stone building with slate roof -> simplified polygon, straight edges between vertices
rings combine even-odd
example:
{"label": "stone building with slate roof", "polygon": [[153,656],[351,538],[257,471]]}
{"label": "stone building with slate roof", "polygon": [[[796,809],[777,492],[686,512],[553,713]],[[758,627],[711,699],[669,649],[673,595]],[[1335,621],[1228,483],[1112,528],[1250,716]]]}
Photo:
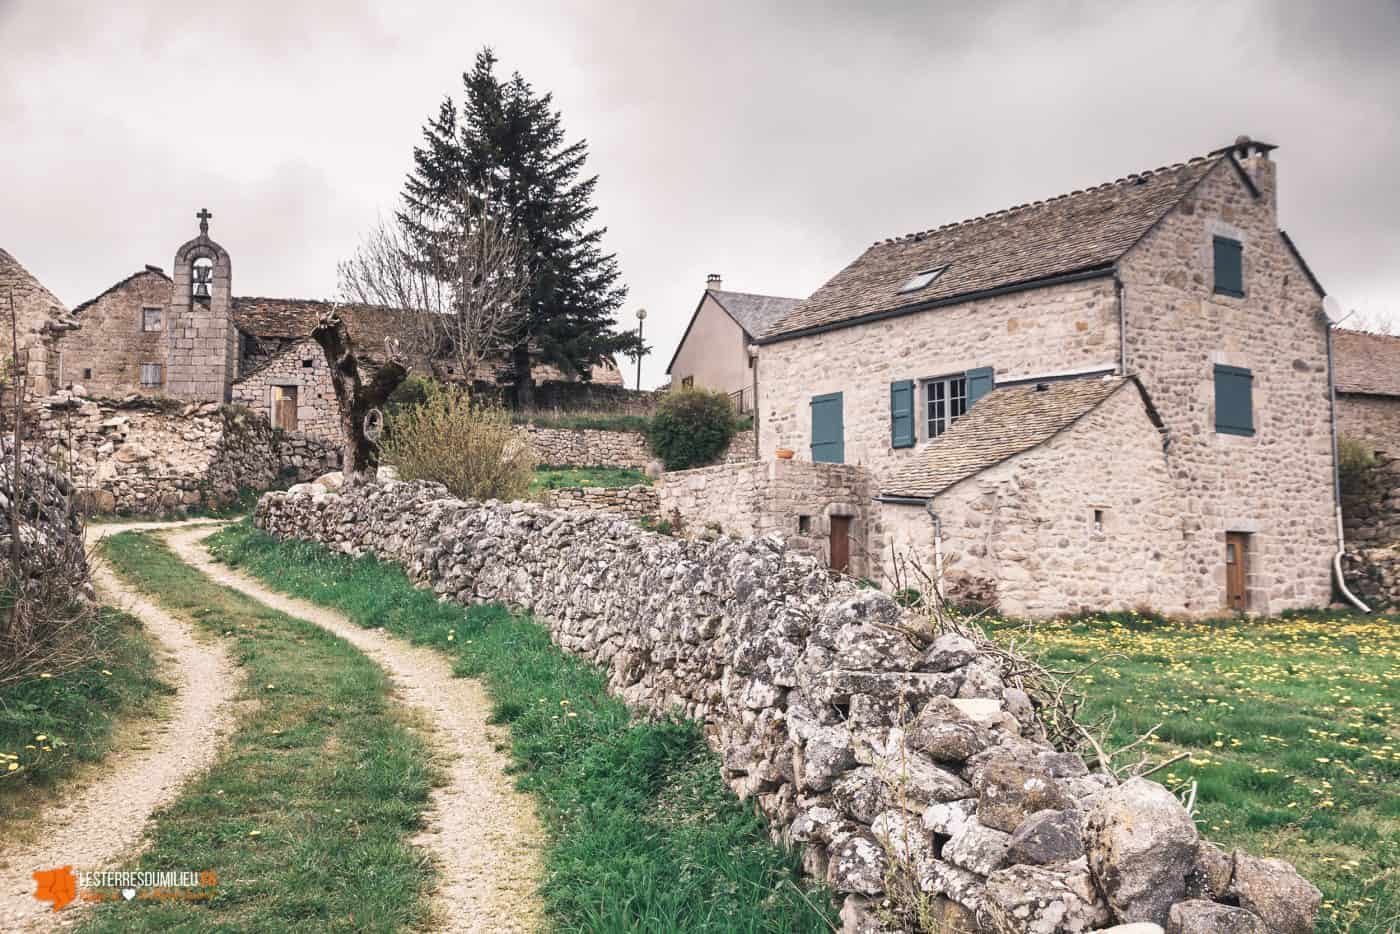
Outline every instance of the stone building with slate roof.
{"label": "stone building with slate roof", "polygon": [[[339,440],[334,393],[322,351],[309,335],[333,303],[315,300],[234,296],[229,254],[208,235],[209,212],[200,211],[200,234],[179,248],[170,274],[151,264],[77,307],[65,325],[48,324],[57,336],[50,340],[44,391],[77,384],[95,396],[166,395],[196,400],[240,403],[266,415],[274,426],[325,440]],[[382,358],[386,339],[402,335],[404,328],[401,310],[350,303],[337,303],[361,358],[372,363]],[[481,374],[455,374],[451,361],[410,360],[415,371],[438,370],[444,377],[501,381],[501,366],[489,365]],[[621,375],[615,366],[599,366],[591,375],[595,382],[621,386]],[[62,310],[59,300],[28,301],[41,293],[32,288],[18,290],[28,303]],[[546,367],[538,367],[535,375],[541,382],[571,378]],[[0,277],[13,264],[7,254],[0,254]],[[77,331],[62,339],[62,330]]]}
{"label": "stone building with slate roof", "polygon": [[705,288],[666,371],[673,386],[695,385],[726,392],[733,398],[740,414],[752,411],[755,396],[753,358],[749,346],[800,304],[798,299],[723,290],[719,274],[709,274]]}
{"label": "stone building with slate roof", "polygon": [[[1030,204],[876,243],[773,325],[757,342],[759,448],[765,458],[781,450],[802,459],[864,465],[881,493],[862,528],[839,522],[891,582],[917,585],[907,563],[994,597],[1005,612],[1034,614],[1138,606],[1202,616],[1233,610],[1267,613],[1331,601],[1331,561],[1339,546],[1324,292],[1277,221],[1274,146],[1243,138],[1205,156]],[[811,514],[792,517],[807,528],[825,520],[816,490]]]}
{"label": "stone building with slate roof", "polygon": [[1334,359],[1338,430],[1341,435],[1364,442],[1393,459],[1400,459],[1400,337],[1341,329],[1334,331]]}

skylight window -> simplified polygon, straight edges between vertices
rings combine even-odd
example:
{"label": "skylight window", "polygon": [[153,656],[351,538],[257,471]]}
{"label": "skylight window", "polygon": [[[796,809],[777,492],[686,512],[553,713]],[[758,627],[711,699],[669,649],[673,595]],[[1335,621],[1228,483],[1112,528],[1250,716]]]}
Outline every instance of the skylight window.
{"label": "skylight window", "polygon": [[898,289],[900,293],[909,293],[923,289],[939,278],[946,270],[948,266],[942,266],[917,273]]}

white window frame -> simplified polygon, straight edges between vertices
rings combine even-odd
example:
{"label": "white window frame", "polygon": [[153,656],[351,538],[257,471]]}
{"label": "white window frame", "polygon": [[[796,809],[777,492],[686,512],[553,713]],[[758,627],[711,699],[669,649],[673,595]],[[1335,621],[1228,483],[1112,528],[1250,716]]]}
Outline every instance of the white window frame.
{"label": "white window frame", "polygon": [[922,421],[926,440],[932,440],[945,433],[952,424],[967,412],[968,387],[966,373],[959,373],[922,380],[924,411]]}
{"label": "white window frame", "polygon": [[[141,328],[143,333],[160,333],[163,329],[163,309],[158,306],[142,306]],[[153,312],[156,317],[156,326],[153,328],[148,325],[148,316]]]}
{"label": "white window frame", "polygon": [[[140,366],[140,384],[142,388],[160,388],[163,384],[163,364],[159,363],[142,363]],[[154,382],[148,380],[147,376],[148,372],[154,373],[155,378]]]}

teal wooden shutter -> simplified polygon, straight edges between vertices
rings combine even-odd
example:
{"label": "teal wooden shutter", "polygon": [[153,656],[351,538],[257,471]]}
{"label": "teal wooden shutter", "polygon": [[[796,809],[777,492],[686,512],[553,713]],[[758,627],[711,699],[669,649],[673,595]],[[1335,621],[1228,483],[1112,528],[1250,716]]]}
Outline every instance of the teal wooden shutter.
{"label": "teal wooden shutter", "polygon": [[844,463],[844,437],[842,392],[813,396],[811,401],[812,421],[812,457],[814,462]]}
{"label": "teal wooden shutter", "polygon": [[915,445],[914,400],[914,384],[912,380],[903,380],[890,383],[891,443],[893,448],[906,448]]}
{"label": "teal wooden shutter", "polygon": [[1242,267],[1242,244],[1237,240],[1216,236],[1214,240],[1214,292],[1239,297],[1244,295]]}
{"label": "teal wooden shutter", "polygon": [[994,386],[994,370],[990,367],[984,367],[966,371],[967,408],[971,409],[977,400],[991,391]]}
{"label": "teal wooden shutter", "polygon": [[1214,369],[1215,389],[1216,432],[1246,436],[1255,434],[1252,411],[1252,373],[1249,369],[1217,364]]}

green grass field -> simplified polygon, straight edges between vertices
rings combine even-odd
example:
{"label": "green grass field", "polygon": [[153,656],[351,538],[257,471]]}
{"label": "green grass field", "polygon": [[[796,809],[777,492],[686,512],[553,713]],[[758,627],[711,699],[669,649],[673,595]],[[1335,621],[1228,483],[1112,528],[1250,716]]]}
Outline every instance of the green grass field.
{"label": "green grass field", "polygon": [[1024,641],[1058,668],[1076,668],[1101,657],[1081,684],[1090,697],[1087,715],[1117,714],[1112,733],[1120,746],[1161,722],[1153,754],[1160,762],[1184,751],[1190,757],[1153,776],[1176,789],[1197,782],[1196,815],[1203,835],[1220,844],[1290,861],[1325,892],[1320,931],[1393,931],[1400,907],[1400,620],[1344,615],[1308,615],[1279,619],[1173,623],[1124,614],[1035,624],[1031,627],[991,626],[996,636]]}
{"label": "green grass field", "polygon": [[367,558],[352,559],[306,543],[278,543],[245,522],[226,528],[210,541],[217,556],[285,592],[340,610],[361,625],[376,626],[452,655],[459,674],[482,678],[493,699],[495,719],[508,724],[521,787],[533,793],[550,838],[543,895],[550,920],[562,931],[731,932],[826,932],[834,919],[828,894],[800,887],[795,856],[774,845],[753,806],[740,803],[721,782],[719,764],[694,723],[633,721],[621,701],[607,693],[605,673],[555,648],[543,626],[494,604],[464,609],[413,587],[399,568]]}
{"label": "green grass field", "polygon": [[210,903],[144,902],[99,906],[83,922],[85,931],[397,931],[424,924],[433,872],[410,839],[422,824],[432,774],[425,745],[401,721],[384,672],[351,645],[312,624],[292,618],[209,581],[150,535],[128,532],[105,540],[105,556],[123,577],[168,608],[224,639],[244,676],[234,734],[212,768],[154,817],[151,842],[135,869],[215,869],[220,881]]}
{"label": "green grass field", "polygon": [[536,493],[548,490],[571,487],[621,487],[637,485],[650,485],[651,481],[642,471],[628,468],[592,467],[538,467],[531,481],[530,492]]}
{"label": "green grass field", "polygon": [[75,669],[0,687],[0,822],[31,814],[42,801],[43,792],[82,763],[100,761],[111,748],[115,729],[122,719],[157,713],[159,698],[172,690],[157,677],[155,659],[138,620],[112,608],[100,607],[92,636],[101,653]]}

